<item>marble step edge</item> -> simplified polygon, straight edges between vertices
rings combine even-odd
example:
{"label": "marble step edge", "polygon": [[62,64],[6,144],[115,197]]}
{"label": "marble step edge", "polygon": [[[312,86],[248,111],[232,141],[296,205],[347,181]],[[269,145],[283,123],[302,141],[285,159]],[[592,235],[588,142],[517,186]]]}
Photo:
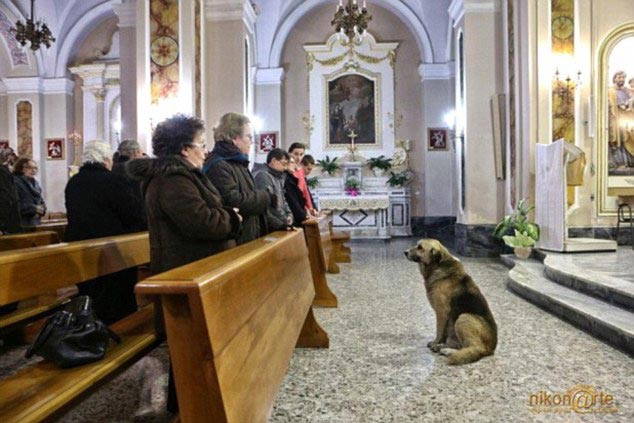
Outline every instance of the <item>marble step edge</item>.
{"label": "marble step edge", "polygon": [[634,292],[629,292],[616,286],[620,281],[613,277],[606,277],[591,271],[586,272],[585,276],[580,274],[564,270],[547,257],[544,261],[544,274],[551,280],[559,284],[582,292],[589,295],[611,303],[624,308],[630,311],[634,311]]}
{"label": "marble step edge", "polygon": [[551,281],[540,275],[539,269],[540,263],[535,262],[530,264],[516,263],[515,267],[510,271],[507,283],[508,288],[521,297],[552,313],[598,338],[634,356],[634,314],[596,298],[591,297]]}

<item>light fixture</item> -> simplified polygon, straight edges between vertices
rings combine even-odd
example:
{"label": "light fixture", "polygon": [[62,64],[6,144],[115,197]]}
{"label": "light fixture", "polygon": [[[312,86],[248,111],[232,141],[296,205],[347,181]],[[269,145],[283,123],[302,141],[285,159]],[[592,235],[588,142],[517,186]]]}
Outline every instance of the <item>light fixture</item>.
{"label": "light fixture", "polygon": [[34,5],[34,0],[31,0],[31,16],[27,19],[26,24],[19,20],[18,20],[15,27],[9,30],[15,34],[16,40],[24,47],[29,41],[31,50],[37,51],[43,43],[48,49],[55,39],[47,25],[41,21],[35,22]]}
{"label": "light fixture", "polygon": [[553,90],[558,96],[563,97],[568,97],[573,95],[576,87],[582,85],[581,71],[577,71],[575,80],[568,74],[563,78],[558,68],[555,71],[553,80],[554,86]]}
{"label": "light fixture", "polygon": [[346,43],[352,42],[359,43],[367,29],[368,23],[373,17],[367,12],[365,0],[362,7],[357,4],[357,0],[347,0],[345,7],[342,0],[340,0],[331,24],[335,27],[335,31],[342,37],[344,37]]}

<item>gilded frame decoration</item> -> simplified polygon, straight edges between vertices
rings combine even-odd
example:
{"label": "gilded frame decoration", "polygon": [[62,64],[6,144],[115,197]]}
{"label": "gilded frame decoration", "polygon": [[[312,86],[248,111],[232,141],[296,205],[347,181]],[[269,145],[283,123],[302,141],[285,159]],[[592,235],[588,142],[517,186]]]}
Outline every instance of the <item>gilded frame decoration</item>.
{"label": "gilded frame decoration", "polygon": [[[615,216],[617,203],[613,197],[620,196],[634,196],[634,166],[631,172],[616,172],[613,166],[609,165],[615,148],[623,148],[620,144],[610,140],[615,129],[610,125],[617,121],[614,117],[614,97],[613,93],[615,73],[622,69],[610,69],[610,62],[613,52],[619,43],[631,37],[632,43],[634,43],[634,23],[619,26],[607,35],[599,50],[597,58],[597,78],[596,82],[597,92],[597,155],[598,168],[597,179],[597,190],[598,194],[597,211],[599,216]],[[634,58],[628,62],[628,71],[627,79],[634,78]],[[634,101],[631,112],[626,108],[628,115],[634,126]],[[625,130],[628,136],[634,137],[634,129],[626,128]],[[616,131],[620,131],[618,121]]]}
{"label": "gilded frame decoration", "polygon": [[329,117],[323,120],[323,133],[326,134],[326,149],[347,149],[350,144],[349,142],[339,143],[332,143],[330,136],[330,95],[329,86],[331,82],[341,77],[351,75],[358,75],[371,81],[374,85],[373,101],[374,103],[374,132],[375,138],[373,143],[360,142],[356,139],[354,143],[370,147],[382,147],[382,127],[381,106],[382,102],[381,95],[381,75],[358,67],[352,69],[344,68],[323,77],[323,90],[325,97],[323,102],[324,106],[323,116]]}

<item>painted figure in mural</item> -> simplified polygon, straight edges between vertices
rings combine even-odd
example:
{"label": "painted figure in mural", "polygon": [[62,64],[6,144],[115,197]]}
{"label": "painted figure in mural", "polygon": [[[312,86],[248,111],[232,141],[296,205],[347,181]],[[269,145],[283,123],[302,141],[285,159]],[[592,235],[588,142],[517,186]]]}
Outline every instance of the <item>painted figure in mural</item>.
{"label": "painted figure in mural", "polygon": [[349,135],[352,130],[357,134],[356,144],[376,144],[375,130],[374,87],[374,81],[361,75],[351,74],[341,76],[328,82],[328,99],[330,126],[330,134],[329,144],[350,144]]}
{"label": "painted figure in mural", "polygon": [[608,90],[608,141],[609,147],[608,167],[610,175],[626,175],[634,173],[634,108],[631,107],[631,98],[630,91],[625,87],[625,83],[627,76],[624,71],[616,71],[612,78],[613,85]]}

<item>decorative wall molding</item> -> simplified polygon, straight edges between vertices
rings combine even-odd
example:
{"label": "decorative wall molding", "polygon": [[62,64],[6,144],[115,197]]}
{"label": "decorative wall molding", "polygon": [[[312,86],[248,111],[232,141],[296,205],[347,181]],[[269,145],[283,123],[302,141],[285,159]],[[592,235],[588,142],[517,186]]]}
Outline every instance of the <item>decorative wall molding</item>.
{"label": "decorative wall molding", "polygon": [[113,5],[113,9],[118,18],[118,24],[119,28],[130,27],[136,27],[137,8],[136,1],[131,2]]}
{"label": "decorative wall molding", "polygon": [[3,81],[6,87],[7,94],[37,94],[42,92],[42,79],[39,77],[17,77],[15,78],[5,78]]}
{"label": "decorative wall molding", "polygon": [[255,33],[255,22],[257,15],[250,1],[248,0],[205,0],[204,8],[206,21],[223,21],[242,20],[245,24],[251,33]]}
{"label": "decorative wall molding", "polygon": [[120,76],[120,64],[117,62],[105,62],[103,63],[92,63],[69,68],[72,73],[81,77],[84,81],[83,85],[88,87],[95,86],[105,86],[112,80],[119,80]]}
{"label": "decorative wall molding", "polygon": [[258,85],[277,85],[281,84],[284,79],[285,73],[284,68],[275,68],[257,69],[255,76],[255,83]]}
{"label": "decorative wall molding", "polygon": [[7,89],[4,83],[0,80],[0,95],[6,95],[7,93]]}
{"label": "decorative wall molding", "polygon": [[49,79],[42,79],[42,92],[45,94],[60,94],[73,95],[74,81],[66,78],[53,78]]}
{"label": "decorative wall molding", "polygon": [[462,20],[463,16],[464,16],[465,10],[464,0],[453,0],[448,8],[448,12],[450,17],[453,22],[453,27],[456,27],[458,23]]}
{"label": "decorative wall molding", "polygon": [[27,50],[21,47],[21,46],[16,40],[14,35],[9,31],[13,26],[13,24],[5,14],[0,9],[0,38],[2,38],[10,53],[12,65],[12,67],[20,65],[29,65]]}
{"label": "decorative wall molding", "polygon": [[419,73],[421,77],[421,81],[434,80],[446,80],[451,79],[455,77],[455,63],[452,61],[445,63],[421,64],[418,69]]}
{"label": "decorative wall molding", "polygon": [[453,24],[454,29],[458,25],[463,18],[465,13],[493,13],[500,12],[501,8],[499,0],[453,0],[448,8],[448,12]]}

